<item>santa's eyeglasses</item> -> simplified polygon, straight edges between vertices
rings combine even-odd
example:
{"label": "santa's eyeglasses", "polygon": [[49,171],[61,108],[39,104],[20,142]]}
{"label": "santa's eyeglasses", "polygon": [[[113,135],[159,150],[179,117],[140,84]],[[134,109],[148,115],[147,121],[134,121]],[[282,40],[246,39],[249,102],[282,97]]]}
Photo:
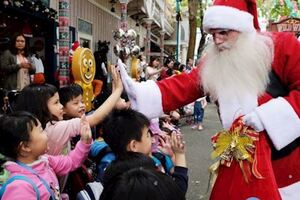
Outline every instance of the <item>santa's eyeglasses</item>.
{"label": "santa's eyeglasses", "polygon": [[227,39],[229,34],[234,30],[228,29],[212,29],[208,32],[212,35],[213,38],[223,39]]}

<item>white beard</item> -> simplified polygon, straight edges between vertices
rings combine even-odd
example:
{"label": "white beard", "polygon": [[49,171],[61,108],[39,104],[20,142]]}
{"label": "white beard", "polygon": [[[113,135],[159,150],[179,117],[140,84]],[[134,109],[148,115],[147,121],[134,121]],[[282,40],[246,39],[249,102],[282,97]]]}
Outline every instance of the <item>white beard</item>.
{"label": "white beard", "polygon": [[231,48],[226,50],[220,51],[213,42],[207,47],[205,57],[205,62],[200,74],[204,91],[210,95],[213,100],[217,100],[221,97],[230,98],[233,96],[240,98],[242,98],[250,94],[257,97],[265,92],[269,79],[268,75],[271,69],[271,65],[273,58],[273,41],[269,36],[256,33],[247,34],[242,32],[238,37],[238,38],[235,44],[233,44]]}

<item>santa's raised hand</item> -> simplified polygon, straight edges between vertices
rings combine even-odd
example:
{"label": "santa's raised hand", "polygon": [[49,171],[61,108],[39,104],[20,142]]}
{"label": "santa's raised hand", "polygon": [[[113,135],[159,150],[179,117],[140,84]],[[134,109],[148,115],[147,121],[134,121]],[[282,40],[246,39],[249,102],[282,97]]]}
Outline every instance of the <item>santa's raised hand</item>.
{"label": "santa's raised hand", "polygon": [[[161,94],[155,82],[151,80],[149,80],[145,82],[137,82],[132,79],[128,74],[126,70],[126,65],[120,60],[122,59],[118,59],[118,63],[117,64],[120,71],[121,78],[123,83],[123,85],[126,91],[131,104],[132,109],[136,110],[142,113],[148,117],[149,119],[157,117],[157,112],[154,111],[157,109],[153,109],[153,106],[159,106],[161,107]],[[160,104],[152,105],[148,102],[152,102],[151,99],[154,102],[160,101]],[[162,108],[159,109],[162,110]]]}

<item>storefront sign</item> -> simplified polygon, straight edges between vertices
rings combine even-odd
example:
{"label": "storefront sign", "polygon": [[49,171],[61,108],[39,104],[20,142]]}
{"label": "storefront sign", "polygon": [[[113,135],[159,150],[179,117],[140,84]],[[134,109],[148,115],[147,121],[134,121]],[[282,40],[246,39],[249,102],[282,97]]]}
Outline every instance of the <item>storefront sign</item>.
{"label": "storefront sign", "polygon": [[300,32],[300,23],[292,24],[286,23],[282,23],[284,24],[277,24],[277,30],[280,32]]}

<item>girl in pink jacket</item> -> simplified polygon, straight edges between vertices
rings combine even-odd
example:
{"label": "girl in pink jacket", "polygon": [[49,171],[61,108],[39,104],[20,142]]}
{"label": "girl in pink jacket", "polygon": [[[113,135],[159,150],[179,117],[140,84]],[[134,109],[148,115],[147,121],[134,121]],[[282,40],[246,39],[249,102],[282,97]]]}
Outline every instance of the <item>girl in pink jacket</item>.
{"label": "girl in pink jacket", "polygon": [[56,175],[64,175],[77,168],[80,166],[87,156],[90,149],[90,145],[92,141],[91,131],[88,123],[85,117],[82,117],[81,122],[81,139],[77,144],[74,150],[70,152],[67,156],[55,156],[47,155],[48,147],[48,137],[43,130],[38,119],[31,114],[23,111],[0,117],[0,153],[10,160],[4,163],[4,167],[10,174],[10,178],[21,175],[31,182],[19,179],[15,180],[7,185],[2,196],[2,200],[9,199],[20,199],[33,200],[40,196],[40,200],[57,200],[61,199],[60,194],[60,189]]}
{"label": "girl in pink jacket", "polygon": [[[63,120],[63,106],[60,102],[59,94],[56,87],[52,85],[48,84],[38,85],[32,84],[27,86],[22,90],[18,96],[16,104],[15,110],[24,110],[34,114],[39,120],[47,135],[49,139],[49,149],[48,154],[53,155],[67,154],[70,150],[70,139],[78,135],[80,131],[80,118],[75,118],[68,120]],[[114,107],[116,103],[120,100],[120,96],[123,90],[123,86],[119,76],[115,69],[116,68],[112,68],[113,84],[113,92],[108,98],[100,107],[95,110],[93,114],[86,116],[88,122],[91,127],[95,126],[103,120],[109,113]]]}

